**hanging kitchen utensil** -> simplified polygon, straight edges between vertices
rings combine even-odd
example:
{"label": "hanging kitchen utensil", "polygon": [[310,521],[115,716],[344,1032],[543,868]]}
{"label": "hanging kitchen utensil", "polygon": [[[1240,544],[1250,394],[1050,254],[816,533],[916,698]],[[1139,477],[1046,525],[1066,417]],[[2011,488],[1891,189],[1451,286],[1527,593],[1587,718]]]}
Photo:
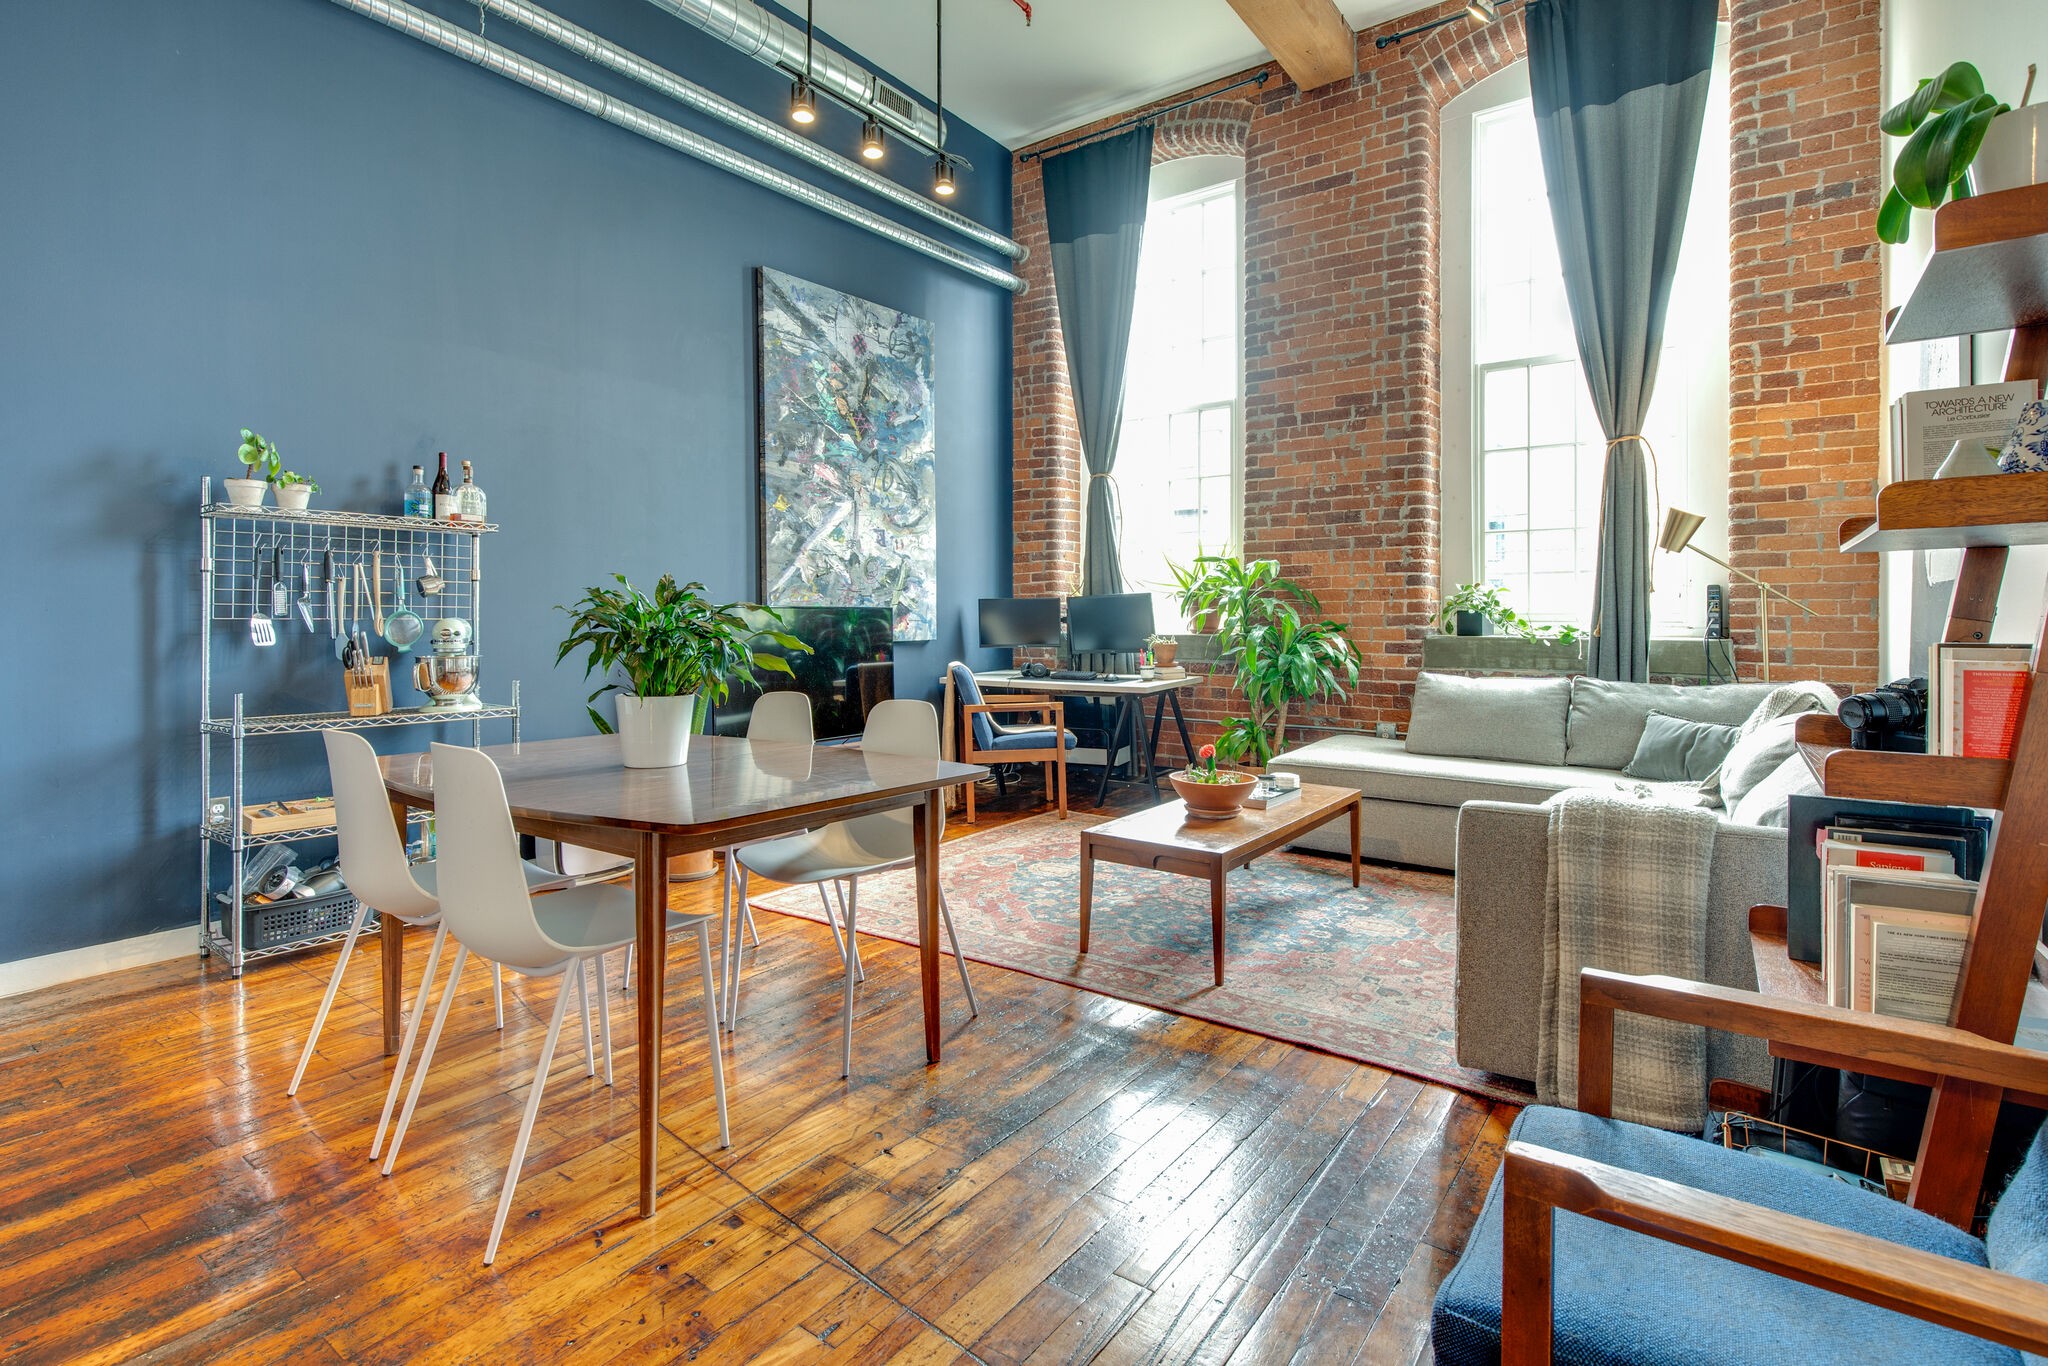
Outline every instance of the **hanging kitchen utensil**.
{"label": "hanging kitchen utensil", "polygon": [[335,630],[333,646],[336,659],[346,666],[352,653],[352,643],[346,625],[349,608],[348,604],[352,594],[352,586],[344,576],[340,576],[333,586],[336,606],[334,622]]}
{"label": "hanging kitchen utensil", "polygon": [[281,543],[273,541],[272,572],[270,594],[270,615],[274,618],[288,618],[291,610],[291,592],[283,571]]}
{"label": "hanging kitchen utensil", "polygon": [[330,548],[323,552],[322,565],[327,620],[331,640],[339,636],[338,583],[333,552]]}
{"label": "hanging kitchen utensil", "polygon": [[252,538],[251,575],[252,609],[249,625],[251,643],[258,647],[268,647],[276,644],[276,632],[271,620],[264,612],[259,590],[260,576],[260,549]]}
{"label": "hanging kitchen utensil", "polygon": [[383,561],[381,549],[374,552],[370,586],[371,590],[370,594],[373,628],[380,634],[384,631],[386,623],[381,601],[383,573]]}
{"label": "hanging kitchen utensil", "polygon": [[308,550],[301,559],[301,590],[296,606],[297,612],[308,633],[315,633],[317,628],[312,610],[314,595],[312,576],[312,554]]}
{"label": "hanging kitchen utensil", "polygon": [[399,599],[395,609],[387,618],[384,633],[385,640],[401,653],[407,653],[424,633],[424,623],[409,607],[406,581],[401,566],[396,576]]}
{"label": "hanging kitchen utensil", "polygon": [[446,581],[436,570],[430,555],[423,555],[424,572],[417,581],[417,587],[424,597],[431,597],[439,594],[445,589]]}

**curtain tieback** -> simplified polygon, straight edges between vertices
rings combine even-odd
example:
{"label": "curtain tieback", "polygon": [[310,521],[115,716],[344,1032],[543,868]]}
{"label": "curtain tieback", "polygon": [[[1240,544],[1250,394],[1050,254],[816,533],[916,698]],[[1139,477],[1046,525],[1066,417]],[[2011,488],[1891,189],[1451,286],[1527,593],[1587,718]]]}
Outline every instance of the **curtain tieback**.
{"label": "curtain tieback", "polygon": [[[1640,443],[1648,455],[1653,481],[1652,508],[1662,508],[1660,467],[1653,445],[1642,433],[1615,436],[1607,442],[1605,449],[1611,452],[1616,446],[1631,442]],[[1596,637],[1602,634],[1604,605],[1596,589],[1596,612],[1589,634]],[[1604,547],[1606,503],[1603,486],[1600,521],[1596,541],[1596,549]],[[1654,557],[1650,557],[1646,572],[1647,587],[1654,592]]]}

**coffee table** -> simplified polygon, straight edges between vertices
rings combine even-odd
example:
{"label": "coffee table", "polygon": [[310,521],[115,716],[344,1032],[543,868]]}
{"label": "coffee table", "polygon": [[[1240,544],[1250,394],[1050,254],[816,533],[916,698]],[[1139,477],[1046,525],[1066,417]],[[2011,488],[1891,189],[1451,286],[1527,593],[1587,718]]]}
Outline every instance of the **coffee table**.
{"label": "coffee table", "polygon": [[1263,810],[1245,810],[1225,820],[1190,819],[1180,799],[1090,828],[1080,835],[1080,951],[1086,954],[1090,942],[1093,869],[1097,860],[1206,879],[1210,882],[1215,984],[1224,984],[1226,874],[1290,843],[1306,832],[1349,813],[1352,886],[1360,885],[1360,794],[1357,790],[1304,784],[1300,795]]}

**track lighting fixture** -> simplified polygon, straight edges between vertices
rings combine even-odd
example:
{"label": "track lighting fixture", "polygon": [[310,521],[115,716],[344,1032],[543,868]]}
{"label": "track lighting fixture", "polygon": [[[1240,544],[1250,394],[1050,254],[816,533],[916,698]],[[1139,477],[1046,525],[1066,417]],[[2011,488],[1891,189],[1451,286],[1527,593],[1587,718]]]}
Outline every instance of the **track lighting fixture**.
{"label": "track lighting fixture", "polygon": [[883,158],[885,150],[883,127],[877,119],[871,116],[864,121],[860,150],[863,158],[870,161],[879,161]]}
{"label": "track lighting fixture", "polygon": [[1493,23],[1498,17],[1498,0],[1468,0],[1466,7],[1466,14],[1476,24],[1483,25]]}
{"label": "track lighting fixture", "polygon": [[817,116],[817,104],[815,92],[806,78],[799,77],[792,87],[790,103],[790,117],[793,123],[807,126],[815,123]]}
{"label": "track lighting fixture", "polygon": [[941,198],[950,198],[956,193],[956,183],[951,158],[941,154],[936,163],[933,193]]}

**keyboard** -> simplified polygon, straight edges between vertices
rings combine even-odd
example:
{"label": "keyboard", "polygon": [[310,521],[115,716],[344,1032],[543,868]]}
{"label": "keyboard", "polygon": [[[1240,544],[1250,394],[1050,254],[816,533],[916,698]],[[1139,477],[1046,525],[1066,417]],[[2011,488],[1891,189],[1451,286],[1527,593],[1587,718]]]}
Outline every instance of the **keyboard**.
{"label": "keyboard", "polygon": [[1057,669],[1050,671],[1049,678],[1056,681],[1067,681],[1088,682],[1101,681],[1102,677],[1098,672],[1090,671]]}

